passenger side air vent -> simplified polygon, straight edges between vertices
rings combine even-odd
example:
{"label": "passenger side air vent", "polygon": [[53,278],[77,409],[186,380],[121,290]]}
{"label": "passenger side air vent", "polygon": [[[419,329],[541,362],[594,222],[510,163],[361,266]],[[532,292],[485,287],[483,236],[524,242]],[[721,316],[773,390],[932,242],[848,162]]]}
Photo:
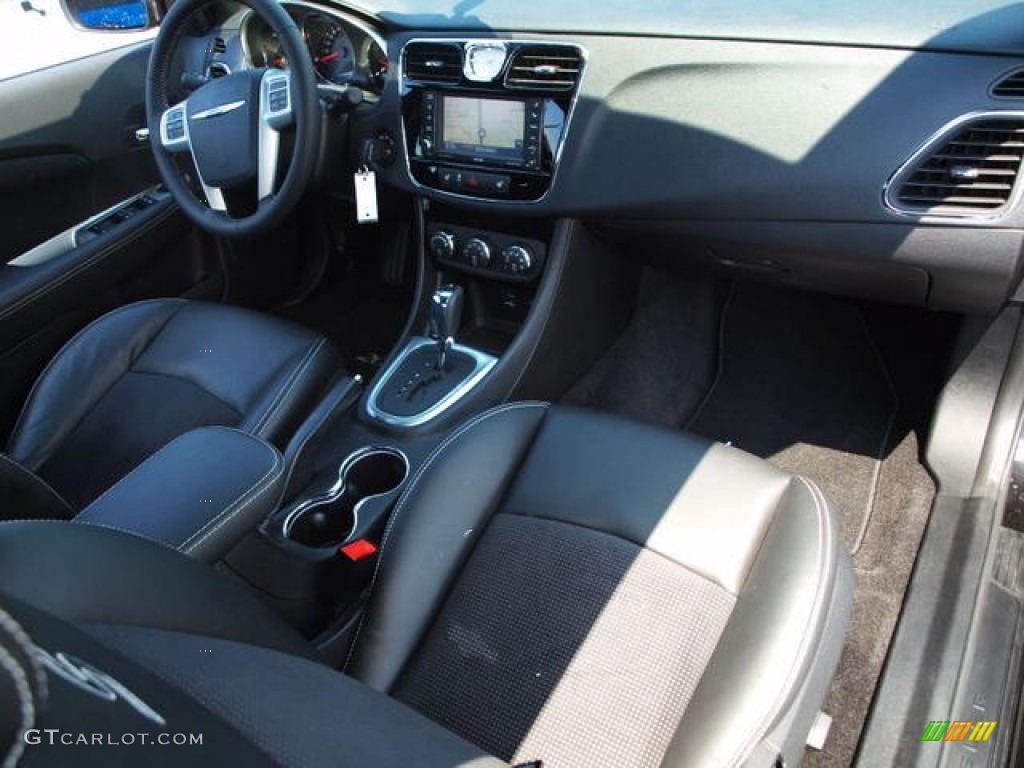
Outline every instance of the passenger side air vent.
{"label": "passenger side air vent", "polygon": [[997,211],[1007,205],[1011,198],[1024,156],[1024,116],[1008,118],[987,117],[962,126],[942,144],[920,156],[898,181],[898,194],[895,207],[912,212],[937,214],[966,215]]}
{"label": "passenger side air vent", "polygon": [[1018,69],[1005,76],[994,85],[991,90],[992,95],[999,98],[1011,98],[1020,99],[1024,98],[1024,69]]}
{"label": "passenger side air vent", "polygon": [[456,43],[424,43],[409,43],[405,50],[404,63],[404,74],[407,79],[423,82],[437,82],[442,83],[459,82],[462,78],[462,48]]}
{"label": "passenger side air vent", "polygon": [[554,45],[528,45],[514,53],[505,83],[507,87],[514,88],[545,90],[568,90],[574,88],[579,81],[582,72],[583,60],[580,50],[574,46]]}
{"label": "passenger side air vent", "polygon": [[225,40],[221,37],[215,37],[213,45],[212,50],[215,55],[226,53],[227,47]]}

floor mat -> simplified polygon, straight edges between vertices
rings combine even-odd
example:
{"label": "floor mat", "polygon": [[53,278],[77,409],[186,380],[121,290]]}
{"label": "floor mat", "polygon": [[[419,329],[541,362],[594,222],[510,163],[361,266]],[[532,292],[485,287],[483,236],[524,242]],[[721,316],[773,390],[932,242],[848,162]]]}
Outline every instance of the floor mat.
{"label": "floor mat", "polygon": [[771,460],[782,468],[808,477],[817,483],[838,509],[843,542],[855,553],[869,520],[877,489],[881,460],[891,439],[899,402],[856,305],[851,302],[804,293],[771,290],[751,285],[736,285],[722,321],[722,347],[718,376],[702,407],[686,424],[691,430]]}
{"label": "floor mat", "polygon": [[721,289],[711,280],[678,280],[648,269],[641,279],[636,310],[630,326],[597,365],[565,394],[563,403],[609,410],[639,421],[672,425],[680,424],[692,414],[711,384],[715,374],[720,310],[723,298]]}
{"label": "floor mat", "polygon": [[[922,393],[899,390],[889,376],[888,355],[883,359],[859,305],[853,301],[750,284],[736,284],[723,306],[713,333],[706,321],[661,323],[642,305],[633,324],[602,362],[570,394],[571,401],[689,430],[738,447],[815,481],[834,503],[843,541],[852,553],[857,581],[851,626],[837,676],[825,706],[834,724],[823,752],[808,752],[807,766],[849,766],[875,690],[934,495],[933,481],[920,463],[916,428],[901,410],[900,397],[915,401]],[[690,328],[689,349],[710,348],[698,353],[694,365],[702,379],[708,360],[717,360],[716,371],[702,399],[694,397],[693,386],[684,386],[673,395],[671,386],[648,386],[640,391],[660,401],[639,407],[631,403],[630,383],[659,375],[649,365],[659,347],[680,355],[679,328]],[[661,291],[665,302],[686,290],[678,286]]]}

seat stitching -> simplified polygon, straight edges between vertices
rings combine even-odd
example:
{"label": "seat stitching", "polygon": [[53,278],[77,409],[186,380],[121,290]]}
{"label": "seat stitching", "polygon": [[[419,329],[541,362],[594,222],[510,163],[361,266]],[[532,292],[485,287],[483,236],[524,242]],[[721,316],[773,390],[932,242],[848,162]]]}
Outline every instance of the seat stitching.
{"label": "seat stitching", "polygon": [[69,524],[73,522],[73,520],[62,518],[17,518],[13,519],[8,519],[0,520],[0,526],[7,524],[20,523],[38,523],[43,522],[47,523],[52,522]]}
{"label": "seat stitching", "polygon": [[70,513],[69,518],[75,516],[76,512],[66,500],[42,478],[29,470],[18,462],[12,459],[6,454],[0,453],[0,460],[6,463],[22,474],[29,477],[35,482],[45,488],[53,497],[57,499],[66,510]]}
{"label": "seat stitching", "polygon": [[118,307],[99,316],[74,335],[68,342],[63,345],[51,359],[36,379],[23,405],[11,434],[10,443],[18,433],[25,415],[35,395],[40,384],[58,361],[78,343],[81,337],[88,333],[92,328],[109,318],[120,314],[143,304],[154,304],[166,302],[178,302],[185,303],[185,299],[165,299],[159,298],[136,302]]}
{"label": "seat stitching", "polygon": [[158,545],[170,551],[181,554],[176,548],[164,541],[144,533],[104,522],[88,520],[78,520],[77,518],[71,521],[65,521],[73,524],[97,527],[111,530],[126,534]]}
{"label": "seat stitching", "polygon": [[176,548],[158,539],[152,538],[144,534],[111,524],[95,521],[73,519],[69,520],[58,518],[18,518],[20,519],[0,520],[0,526],[21,523],[56,523],[70,525],[88,526],[113,530],[140,539],[156,544],[177,554],[181,554]]}
{"label": "seat stitching", "polygon": [[326,343],[326,338],[319,338],[311,347],[300,363],[279,390],[271,404],[252,430],[255,435],[269,422],[271,417],[275,414],[279,406],[285,402],[286,397],[299,382],[305,371]]}
{"label": "seat stitching", "polygon": [[[254,501],[283,474],[283,459],[275,451],[273,464],[264,475],[214,518],[209,521],[196,531],[178,546],[181,551],[186,552],[194,551],[204,541],[229,522],[239,512],[246,508],[250,503]],[[189,545],[193,540],[197,541],[190,547]]]}
{"label": "seat stitching", "polygon": [[[130,373],[135,376],[148,376],[169,379],[176,382],[189,384],[200,390],[205,394],[230,411],[240,421],[243,415],[241,411],[233,404],[224,399],[216,393],[208,389],[200,382],[188,376],[179,375],[160,371],[148,370],[136,367],[125,373]],[[221,426],[219,425],[206,425],[209,426]]]}
{"label": "seat stitching", "polygon": [[59,275],[18,299],[15,303],[0,311],[0,320],[6,319],[10,315],[18,311],[27,304],[50,292],[77,275],[111,256],[132,243],[167,221],[176,210],[178,206],[170,206],[167,210],[139,229],[129,237],[118,240],[108,248],[100,251],[92,257],[73,268]]}
{"label": "seat stitching", "polygon": [[797,654],[798,663],[793,664],[777,696],[737,755],[746,755],[754,746],[755,741],[764,735],[781,710],[783,704],[795,685],[800,666],[799,661],[806,656],[810,640],[809,630],[822,612],[826,594],[826,578],[831,560],[828,555],[828,545],[832,528],[827,501],[822,492],[815,483],[801,476],[794,478],[803,483],[810,493],[815,505],[819,536],[819,550],[815,570],[818,576],[818,585],[811,609],[808,613]]}
{"label": "seat stitching", "polygon": [[95,499],[83,510],[74,519],[79,520],[93,507],[109,495],[122,482],[139,472],[148,463],[194,432],[200,429],[218,429],[222,427],[206,426],[180,434],[159,449],[147,457],[131,470],[124,475]]}
{"label": "seat stitching", "polygon": [[[372,598],[391,532],[397,520],[422,477],[446,448],[473,428],[492,417],[519,409],[534,408],[548,409],[551,404],[541,401],[527,401],[501,405],[476,416],[451,434],[435,448],[421,466],[405,489],[386,525],[374,570],[367,593],[367,606]],[[346,671],[352,659],[364,626],[368,620],[369,610],[363,613],[342,669]]]}
{"label": "seat stitching", "polygon": [[[23,733],[34,725],[36,717],[36,710],[31,688],[24,667],[4,648],[0,646],[0,666],[7,670],[13,679],[17,693],[21,720],[19,734]],[[17,765],[25,746],[23,738],[17,738],[10,748],[2,765]],[[32,658],[31,654],[27,655]]]}
{"label": "seat stitching", "polygon": [[[195,551],[208,539],[256,500],[283,474],[283,458],[275,450],[274,455],[274,463],[267,473],[227,508],[179,545],[178,549],[189,554]],[[204,531],[207,532],[197,539]],[[189,545],[195,540],[194,544]]]}

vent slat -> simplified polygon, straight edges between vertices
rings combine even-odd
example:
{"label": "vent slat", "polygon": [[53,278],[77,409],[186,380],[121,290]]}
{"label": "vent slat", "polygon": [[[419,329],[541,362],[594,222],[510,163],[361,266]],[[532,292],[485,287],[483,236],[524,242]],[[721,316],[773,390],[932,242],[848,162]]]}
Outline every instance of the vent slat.
{"label": "vent slat", "polygon": [[976,206],[983,209],[997,208],[1005,202],[1000,198],[961,198],[953,197],[938,199],[928,196],[917,196],[909,195],[899,200],[905,200],[909,202],[927,203],[931,205],[966,206]]}
{"label": "vent slat", "polygon": [[905,189],[909,188],[926,189],[949,189],[958,192],[983,191],[988,191],[1009,192],[1012,188],[1012,184],[984,183],[965,184],[945,183],[924,181],[920,182],[907,182],[904,186]]}
{"label": "vent slat", "polygon": [[506,87],[536,90],[569,90],[577,85],[582,72],[583,62],[581,52],[574,47],[553,45],[524,46],[513,55],[505,81]]}
{"label": "vent slat", "polygon": [[[972,166],[978,176],[1014,177],[1018,174],[1013,169],[998,168],[985,168],[976,166]],[[950,174],[950,166],[937,168],[923,168],[912,175],[912,180],[924,175],[933,176],[940,176],[944,178],[948,178]]]}
{"label": "vent slat", "polygon": [[994,162],[1019,163],[1024,155],[1024,154],[995,154],[987,156],[978,154],[942,153],[931,156],[931,161],[977,162]]}
{"label": "vent slat", "polygon": [[959,210],[972,213],[998,210],[1006,206],[1012,197],[1024,158],[1024,119],[1010,118],[987,118],[962,127],[933,152],[922,158],[904,177],[899,187],[898,203],[921,212],[953,213]]}

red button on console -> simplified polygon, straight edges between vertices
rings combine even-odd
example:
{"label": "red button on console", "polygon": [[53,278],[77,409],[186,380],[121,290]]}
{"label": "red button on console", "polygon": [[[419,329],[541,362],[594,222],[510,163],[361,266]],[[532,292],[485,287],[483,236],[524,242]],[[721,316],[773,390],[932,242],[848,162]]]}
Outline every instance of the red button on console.
{"label": "red button on console", "polygon": [[379,549],[375,544],[366,539],[359,539],[340,547],[339,551],[355,563],[376,553]]}

